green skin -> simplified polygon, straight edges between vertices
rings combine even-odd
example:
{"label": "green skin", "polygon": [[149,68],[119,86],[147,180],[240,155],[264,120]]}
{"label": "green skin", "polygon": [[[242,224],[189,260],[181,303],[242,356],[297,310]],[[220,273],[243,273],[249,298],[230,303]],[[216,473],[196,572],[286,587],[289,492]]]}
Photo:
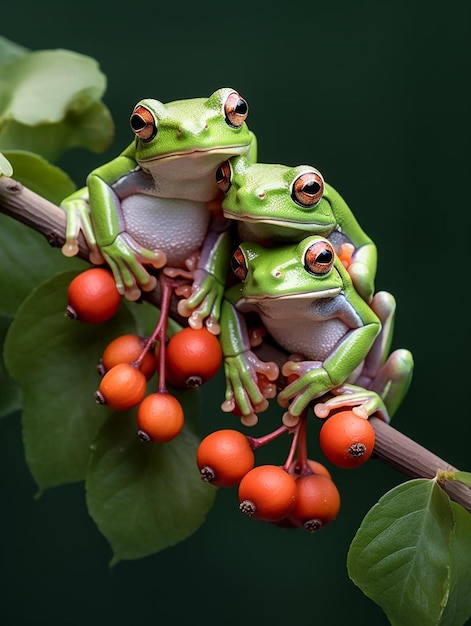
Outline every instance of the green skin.
{"label": "green skin", "polygon": [[[226,401],[221,407],[228,412],[237,406],[242,414],[242,421],[248,426],[257,422],[256,414],[266,408],[268,395],[261,389],[257,375],[262,374],[271,381],[275,381],[279,372],[275,364],[262,362],[252,351],[246,322],[247,313],[256,313],[272,338],[291,356],[281,369],[286,378],[294,374],[297,378],[278,393],[278,403],[289,408],[282,421],[291,427],[310,403],[321,398],[314,406],[317,417],[327,417],[332,409],[348,406],[364,417],[376,413],[387,422],[403,400],[411,380],[413,361],[409,351],[400,349],[388,356],[392,337],[395,300],[388,292],[377,292],[369,305],[357,292],[350,276],[327,239],[312,235],[299,243],[267,248],[251,242],[243,242],[234,256],[246,274],[242,281],[229,289],[223,302],[221,316],[221,340],[225,361],[226,383]],[[307,250],[323,250],[326,246],[331,252],[331,262],[322,267],[322,272],[313,274],[306,264]]]}
{"label": "green skin", "polygon": [[221,162],[235,155],[244,155],[251,160],[256,158],[256,139],[243,120],[233,125],[227,114],[228,98],[235,93],[233,89],[223,88],[208,97],[176,101],[165,104],[153,99],[142,100],[135,107],[144,106],[152,115],[157,131],[154,137],[143,137],[134,126],[135,139],[119,156],[91,172],[87,178],[87,185],[63,200],[62,205],[67,214],[66,242],[62,250],[65,255],[72,256],[78,253],[78,235],[82,231],[90,250],[90,260],[95,263],[107,262],[112,269],[119,292],[133,301],[140,296],[141,290],[152,290],[157,282],[144,265],[160,268],[165,265],[191,271],[193,293],[182,305],[188,315],[194,314],[193,322],[199,327],[206,316],[218,317],[230,252],[227,221],[222,217],[218,200],[220,193],[214,175]]}
{"label": "green skin", "polygon": [[292,192],[294,181],[307,172],[316,172],[322,179],[322,175],[310,165],[301,165],[294,167],[276,164],[252,163],[243,156],[229,159],[230,173],[230,188],[226,190],[222,206],[225,217],[239,221],[239,240],[256,242],[270,245],[273,242],[298,242],[310,235],[319,235],[329,238],[339,254],[342,243],[349,243],[354,247],[353,262],[348,269],[357,290],[367,302],[373,297],[377,260],[377,253],[375,245],[362,229],[345,201],[335,189],[324,181],[324,192],[320,200],[313,206],[302,206],[293,199]]}

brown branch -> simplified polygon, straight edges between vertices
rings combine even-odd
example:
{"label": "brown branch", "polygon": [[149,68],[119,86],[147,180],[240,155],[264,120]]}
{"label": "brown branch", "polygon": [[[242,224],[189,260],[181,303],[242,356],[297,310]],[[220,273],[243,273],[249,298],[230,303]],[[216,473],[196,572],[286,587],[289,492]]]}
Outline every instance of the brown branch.
{"label": "brown branch", "polygon": [[[62,209],[10,178],[0,176],[0,211],[43,234],[52,247],[61,247],[65,241],[66,216]],[[457,471],[450,464],[376,417],[371,417],[371,422],[375,430],[376,441],[374,454],[377,458],[411,478],[434,478],[438,470]],[[458,482],[447,480],[441,485],[451,498],[471,512],[471,489]],[[262,358],[280,363],[286,359],[284,353],[273,346],[265,345],[257,352]],[[158,287],[152,292],[143,294],[147,301],[158,307],[160,303],[160,291]],[[88,261],[88,249],[83,237],[79,242],[79,256]],[[170,314],[180,323],[185,322],[177,314],[173,305]]]}

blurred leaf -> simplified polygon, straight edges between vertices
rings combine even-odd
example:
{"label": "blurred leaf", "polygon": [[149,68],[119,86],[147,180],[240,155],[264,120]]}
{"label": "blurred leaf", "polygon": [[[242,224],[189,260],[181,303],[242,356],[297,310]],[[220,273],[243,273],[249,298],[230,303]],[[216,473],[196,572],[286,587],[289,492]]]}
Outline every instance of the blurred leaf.
{"label": "blurred leaf", "polygon": [[9,177],[13,174],[13,169],[10,162],[8,160],[1,152],[0,155],[0,176],[5,176]]}
{"label": "blurred leaf", "polygon": [[393,626],[435,626],[439,624],[453,624],[458,626],[459,622],[441,622],[442,614],[449,600],[450,588],[454,575],[451,571],[453,564],[450,549],[455,537],[455,519],[448,495],[437,485],[435,480],[417,479],[398,486],[383,496],[365,517],[350,547],[347,560],[348,572],[354,583],[360,587],[364,593],[382,607]]}
{"label": "blurred leaf", "polygon": [[122,332],[133,332],[135,327],[132,317],[124,301],[117,316],[105,324],[89,325],[73,321],[65,315],[68,285],[77,272],[65,272],[38,286],[20,307],[7,335],[5,346],[5,360],[9,373],[19,382],[24,394],[23,429],[26,459],[31,472],[41,491],[52,486],[84,479],[89,461],[90,446],[97,431],[110,411],[95,402],[94,394],[99,382],[96,366],[106,344]]}
{"label": "blurred leaf", "polygon": [[0,65],[6,62],[19,56],[22,56],[28,52],[28,49],[9,40],[2,36],[0,36]]}
{"label": "blurred leaf", "polygon": [[2,150],[21,149],[35,152],[54,162],[65,149],[78,146],[97,152],[105,150],[111,143],[114,132],[113,122],[109,111],[101,100],[106,87],[106,79],[95,60],[89,57],[66,50],[46,50],[29,52],[23,55],[15,56],[0,66],[0,82],[2,86],[0,97],[0,146]]}
{"label": "blurred leaf", "polygon": [[121,560],[141,558],[173,545],[195,532],[203,522],[214,501],[216,489],[201,480],[196,464],[196,450],[200,440],[196,428],[196,392],[185,392],[178,397],[184,406],[185,424],[183,431],[171,442],[164,444],[143,443],[138,439],[135,419],[132,415],[115,413],[109,417],[94,442],[92,458],[86,484],[89,512],[114,551],[113,565]]}
{"label": "blurred leaf", "polygon": [[18,307],[29,293],[38,285],[51,276],[65,270],[85,269],[88,265],[85,261],[75,258],[67,258],[56,248],[52,248],[42,235],[9,217],[0,213],[0,269],[0,292],[2,296],[0,300],[0,313],[8,316],[13,317]]}
{"label": "blurred leaf", "polygon": [[11,323],[11,319],[5,317],[0,315],[0,347],[2,348],[0,352],[0,417],[10,414],[21,407],[21,393],[18,385],[9,375],[5,367],[3,356],[3,346],[6,334]]}
{"label": "blurred leaf", "polygon": [[5,153],[13,167],[15,175],[15,180],[20,182],[31,190],[45,198],[51,202],[58,204],[68,195],[75,191],[76,187],[74,183],[70,177],[58,167],[51,164],[46,160],[37,154],[21,150],[5,151]]}

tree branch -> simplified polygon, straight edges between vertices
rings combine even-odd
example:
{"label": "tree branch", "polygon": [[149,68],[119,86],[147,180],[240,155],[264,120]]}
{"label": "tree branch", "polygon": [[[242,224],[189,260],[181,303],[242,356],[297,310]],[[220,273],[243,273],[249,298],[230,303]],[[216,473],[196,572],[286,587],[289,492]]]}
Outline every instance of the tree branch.
{"label": "tree branch", "polygon": [[[63,210],[13,179],[6,177],[0,177],[0,211],[7,215],[44,235],[51,246],[61,247],[65,241],[66,214]],[[434,478],[438,470],[457,471],[453,466],[395,429],[378,418],[373,416],[369,419],[375,430],[376,440],[374,453],[377,458],[411,478]],[[461,483],[446,479],[441,485],[451,498],[471,512],[471,490]],[[261,358],[281,362],[285,359],[284,353],[273,346],[266,345],[257,351]],[[143,298],[159,308],[160,302],[160,290],[158,286],[153,292],[143,294]],[[88,261],[88,248],[82,236],[79,240],[79,257]],[[186,323],[176,312],[175,302],[171,308],[171,317],[180,323]]]}

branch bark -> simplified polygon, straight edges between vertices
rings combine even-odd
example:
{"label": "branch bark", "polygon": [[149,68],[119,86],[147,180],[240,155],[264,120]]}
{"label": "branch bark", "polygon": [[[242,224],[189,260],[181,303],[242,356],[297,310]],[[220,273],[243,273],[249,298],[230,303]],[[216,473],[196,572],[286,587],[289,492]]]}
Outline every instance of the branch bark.
{"label": "branch bark", "polygon": [[[0,212],[7,215],[44,235],[51,246],[61,247],[65,241],[66,215],[62,209],[24,186],[19,182],[7,177],[0,177]],[[375,429],[376,439],[374,454],[380,460],[411,478],[434,478],[438,470],[449,471],[458,471],[455,467],[376,417],[370,417],[371,423]],[[445,480],[441,485],[451,498],[471,512],[471,490],[461,483],[451,480]],[[283,361],[284,353],[272,346],[265,346],[259,350],[258,355],[267,360]],[[145,299],[158,308],[160,304],[160,290],[158,286],[153,292],[143,294]],[[83,237],[79,241],[79,257],[88,261],[88,248]],[[176,312],[175,302],[171,308],[171,316],[180,323],[186,323]]]}

